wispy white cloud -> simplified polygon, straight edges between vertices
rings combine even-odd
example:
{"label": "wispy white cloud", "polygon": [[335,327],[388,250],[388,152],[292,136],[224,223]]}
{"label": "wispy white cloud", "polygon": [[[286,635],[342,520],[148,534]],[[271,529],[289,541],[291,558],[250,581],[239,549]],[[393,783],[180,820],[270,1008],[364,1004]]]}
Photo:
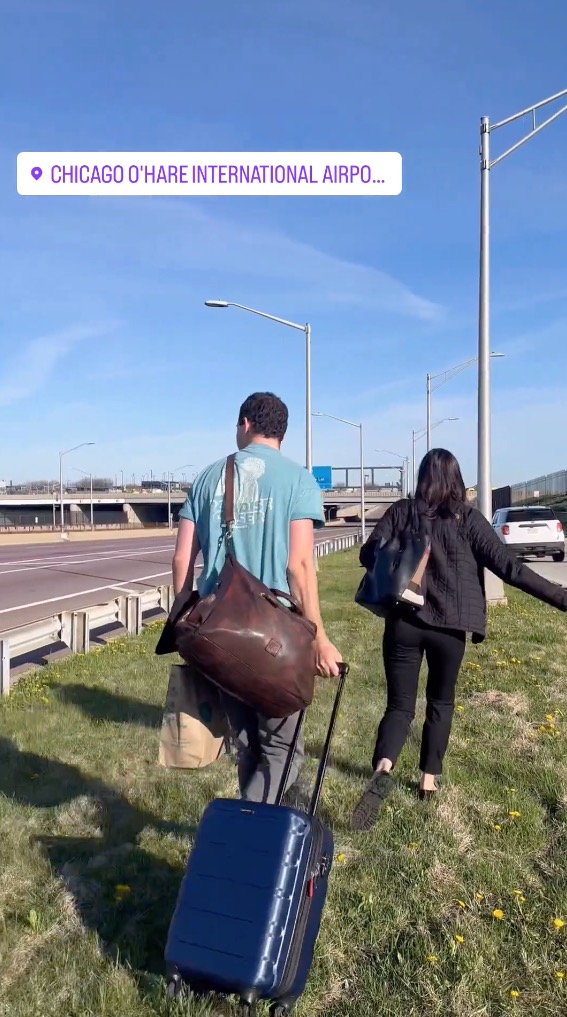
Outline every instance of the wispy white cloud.
{"label": "wispy white cloud", "polygon": [[178,210],[159,202],[159,213],[170,220],[170,229],[178,234],[179,243],[176,248],[179,259],[203,269],[252,275],[261,279],[274,279],[295,285],[299,282],[323,303],[372,310],[382,310],[428,322],[438,322],[445,314],[442,306],[416,293],[407,285],[384,270],[335,256],[309,243],[292,237],[285,230],[214,216],[196,203],[184,203]]}
{"label": "wispy white cloud", "polygon": [[[264,222],[250,214],[240,219],[211,210],[197,201],[175,198],[117,202],[110,206],[101,201],[95,206],[81,206],[80,215],[70,209],[59,211],[55,238],[48,210],[34,219],[34,250],[43,243],[53,256],[54,243],[59,247],[59,261],[68,259],[72,251],[74,263],[88,262],[90,279],[94,272],[107,293],[119,285],[121,293],[133,278],[137,288],[147,285],[152,290],[166,283],[170,296],[183,292],[187,297],[195,285],[238,286],[238,298],[252,300],[274,285],[287,306],[305,305],[313,310],[364,311],[388,313],[428,324],[438,324],[445,316],[445,307],[414,291],[412,287],[384,269],[335,255],[289,233],[284,226]],[[378,250],[375,261],[387,267],[388,252]],[[230,299],[230,292],[219,294]],[[108,250],[113,264],[109,267]]]}
{"label": "wispy white cloud", "polygon": [[82,342],[108,333],[116,326],[115,322],[76,326],[59,332],[37,337],[29,342],[13,361],[5,367],[0,385],[0,406],[8,406],[28,398],[42,388],[48,381],[58,363],[71,352]]}

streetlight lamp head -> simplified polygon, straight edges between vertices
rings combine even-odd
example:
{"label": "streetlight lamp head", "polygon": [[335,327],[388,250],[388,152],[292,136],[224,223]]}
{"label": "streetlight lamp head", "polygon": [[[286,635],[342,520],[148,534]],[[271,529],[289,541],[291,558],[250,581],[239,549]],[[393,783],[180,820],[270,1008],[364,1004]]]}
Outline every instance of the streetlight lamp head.
{"label": "streetlight lamp head", "polygon": [[229,302],[225,301],[217,300],[206,300],[204,304],[208,307],[221,308],[225,308],[229,306]]}
{"label": "streetlight lamp head", "polygon": [[491,352],[490,355],[491,358],[501,358],[505,357],[505,354],[496,352]]}

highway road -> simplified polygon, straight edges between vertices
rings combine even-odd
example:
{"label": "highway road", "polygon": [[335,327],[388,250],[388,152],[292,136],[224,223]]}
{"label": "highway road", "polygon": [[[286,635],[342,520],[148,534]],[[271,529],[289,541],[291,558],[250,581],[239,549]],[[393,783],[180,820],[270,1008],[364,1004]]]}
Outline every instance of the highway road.
{"label": "highway road", "polygon": [[[175,541],[168,535],[161,538],[140,538],[97,540],[71,544],[21,545],[17,547],[0,546],[0,633],[65,610],[78,610],[106,602],[121,594],[136,593],[171,582],[171,562]],[[333,527],[316,532],[316,540],[323,540],[353,532],[353,527]]]}
{"label": "highway road", "polygon": [[[136,593],[171,582],[171,560],[174,547],[174,538],[167,536],[160,538],[139,538],[87,541],[71,545],[32,545],[13,547],[0,546],[0,633],[64,610],[77,610],[105,602],[120,594]],[[531,561],[530,566],[551,581],[567,586],[567,563],[537,562]],[[322,540],[353,532],[353,527],[333,527],[318,532],[315,539]]]}
{"label": "highway road", "polygon": [[527,559],[525,564],[529,564],[538,574],[552,582],[561,584],[563,586],[567,586],[567,562],[557,563],[547,559],[538,562],[533,560]]}

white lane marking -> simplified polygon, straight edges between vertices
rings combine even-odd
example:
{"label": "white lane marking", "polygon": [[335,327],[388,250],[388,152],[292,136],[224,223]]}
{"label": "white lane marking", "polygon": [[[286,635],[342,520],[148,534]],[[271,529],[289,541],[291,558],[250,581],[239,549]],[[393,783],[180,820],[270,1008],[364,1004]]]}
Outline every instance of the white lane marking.
{"label": "white lane marking", "polygon": [[[77,591],[73,593],[57,596],[34,602],[13,606],[8,608],[0,609],[0,615],[12,613],[22,610],[35,607],[89,595],[110,589],[115,590],[122,590],[126,583],[140,583],[153,578],[159,578],[171,574],[171,568],[165,572],[139,577],[133,579],[125,580],[122,584],[118,584],[113,586],[106,585],[86,590]],[[328,539],[321,535],[319,539],[323,540]],[[203,568],[199,564],[196,568]]]}
{"label": "white lane marking", "polygon": [[[27,567],[2,570],[2,566],[0,563],[0,577],[7,575],[19,573],[32,573],[36,571],[55,569],[64,565],[76,566],[84,564],[95,563],[103,563],[124,560],[128,560],[136,557],[142,552],[130,552],[125,554],[115,554],[111,556],[101,557],[84,558],[72,561],[68,558],[60,561],[50,561],[44,564]],[[159,548],[157,549],[148,549],[142,553],[149,554],[160,553],[171,548]]]}
{"label": "white lane marking", "polygon": [[[14,613],[18,611],[71,599],[76,599],[110,589],[118,589],[120,586],[110,587],[108,584],[87,590],[81,590],[71,593],[52,597],[34,602],[30,602],[14,606],[8,608],[0,609],[0,615]],[[171,569],[164,572],[138,577],[135,581],[139,583],[171,574]],[[133,582],[131,580],[124,582]]]}
{"label": "white lane marking", "polygon": [[[89,553],[88,551],[78,551],[66,554],[58,552],[52,556],[44,556],[40,558],[24,559],[17,559],[4,561],[0,561],[0,568],[6,565],[35,564],[51,563],[59,559],[63,562],[72,558],[76,558]],[[105,550],[97,548],[96,552],[104,556],[115,556],[130,555],[142,552],[152,551],[169,550],[174,548],[175,544],[161,545],[157,547],[153,544],[148,544],[134,549],[121,551],[116,548]],[[94,548],[90,553],[95,554]]]}

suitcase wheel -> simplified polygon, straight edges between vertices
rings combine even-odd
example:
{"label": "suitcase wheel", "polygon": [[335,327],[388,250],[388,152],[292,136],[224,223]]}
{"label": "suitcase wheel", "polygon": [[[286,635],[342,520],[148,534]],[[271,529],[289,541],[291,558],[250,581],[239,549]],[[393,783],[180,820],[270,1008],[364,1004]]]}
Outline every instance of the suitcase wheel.
{"label": "suitcase wheel", "polygon": [[169,999],[177,999],[181,995],[182,989],[182,978],[178,975],[173,975],[170,979],[167,986],[167,995]]}

